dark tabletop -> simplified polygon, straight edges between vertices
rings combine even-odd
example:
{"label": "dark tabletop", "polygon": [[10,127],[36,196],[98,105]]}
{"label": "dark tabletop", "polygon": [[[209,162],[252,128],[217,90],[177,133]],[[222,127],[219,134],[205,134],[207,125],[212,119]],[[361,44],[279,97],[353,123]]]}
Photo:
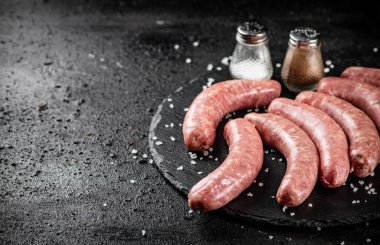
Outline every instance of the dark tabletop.
{"label": "dark tabletop", "polygon": [[[178,87],[205,72],[208,63],[219,64],[223,57],[231,55],[235,42],[234,38],[236,25],[243,20],[259,17],[269,29],[273,64],[282,63],[287,46],[288,33],[291,28],[301,25],[308,25],[321,29],[324,58],[336,65],[328,75],[338,75],[347,65],[379,66],[380,54],[372,49],[380,46],[378,7],[363,2],[349,3],[345,1],[306,3],[285,0],[280,4],[275,1],[206,2],[202,1],[106,1],[21,1],[1,0],[0,5],[0,244],[113,244],[126,243],[179,244],[249,243],[312,244],[343,244],[380,243],[380,221],[375,221],[349,226],[321,229],[281,228],[268,225],[250,224],[216,214],[189,213],[187,199],[173,188],[160,174],[150,160],[147,135],[150,123],[158,104]],[[275,78],[279,77],[279,69],[275,68]],[[192,62],[188,65],[185,58],[191,58]],[[137,150],[137,159],[131,152]]]}

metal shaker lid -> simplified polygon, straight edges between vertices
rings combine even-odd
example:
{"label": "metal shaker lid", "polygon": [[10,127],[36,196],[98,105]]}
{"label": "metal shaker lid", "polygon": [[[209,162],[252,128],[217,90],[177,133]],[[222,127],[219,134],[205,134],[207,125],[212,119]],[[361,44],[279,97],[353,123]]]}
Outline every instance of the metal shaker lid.
{"label": "metal shaker lid", "polygon": [[312,48],[317,46],[320,42],[320,35],[319,31],[313,28],[309,27],[299,27],[290,31],[289,39],[289,43],[290,43],[295,46],[300,47]]}
{"label": "metal shaker lid", "polygon": [[246,44],[257,44],[268,40],[266,29],[263,25],[255,21],[256,22],[245,22],[239,25],[237,29],[236,40]]}

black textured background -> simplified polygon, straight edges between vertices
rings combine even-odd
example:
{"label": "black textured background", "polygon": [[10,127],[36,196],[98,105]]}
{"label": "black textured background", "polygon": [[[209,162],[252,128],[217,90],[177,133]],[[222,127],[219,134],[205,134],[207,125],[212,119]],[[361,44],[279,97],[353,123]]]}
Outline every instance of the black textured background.
{"label": "black textured background", "polygon": [[[281,63],[286,51],[288,30],[297,25],[310,25],[320,29],[324,39],[323,53],[325,59],[330,59],[337,66],[329,73],[337,76],[345,66],[356,64],[379,66],[380,54],[372,51],[374,47],[380,48],[378,27],[380,20],[377,7],[362,1],[307,2],[287,1],[229,1],[223,2],[185,1],[66,1],[21,1],[1,0],[0,6],[0,244],[113,244],[129,242],[134,243],[173,244],[235,243],[330,244],[359,244],[368,242],[379,243],[380,221],[336,228],[310,229],[275,228],[270,226],[244,224],[215,214],[189,214],[186,199],[167,183],[154,166],[144,161],[141,154],[148,154],[147,136],[151,118],[162,99],[187,81],[205,72],[208,63],[217,63],[225,56],[230,55],[235,44],[234,36],[237,23],[248,18],[261,18],[270,30],[270,43],[273,63]],[[131,149],[138,149],[138,159],[132,159]],[[200,40],[199,47],[193,47],[192,42]],[[191,64],[184,63],[187,56],[193,60]],[[275,78],[279,76],[279,69],[275,69]],[[174,50],[175,43],[180,45],[179,50]]]}

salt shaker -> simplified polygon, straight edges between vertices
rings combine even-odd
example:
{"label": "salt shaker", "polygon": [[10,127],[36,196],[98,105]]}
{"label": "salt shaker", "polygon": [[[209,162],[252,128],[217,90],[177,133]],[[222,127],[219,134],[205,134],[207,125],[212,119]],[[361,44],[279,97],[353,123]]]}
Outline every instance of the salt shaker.
{"label": "salt shaker", "polygon": [[231,76],[236,79],[260,80],[272,78],[273,69],[268,43],[268,35],[264,26],[257,22],[245,22],[238,26],[236,37],[237,43],[232,56],[229,68]]}
{"label": "salt shaker", "polygon": [[305,90],[314,90],[320,79],[324,77],[323,61],[321,51],[320,33],[316,29],[309,27],[300,27],[292,30],[289,36],[288,48],[281,71],[281,77],[288,89],[294,92],[299,92]]}

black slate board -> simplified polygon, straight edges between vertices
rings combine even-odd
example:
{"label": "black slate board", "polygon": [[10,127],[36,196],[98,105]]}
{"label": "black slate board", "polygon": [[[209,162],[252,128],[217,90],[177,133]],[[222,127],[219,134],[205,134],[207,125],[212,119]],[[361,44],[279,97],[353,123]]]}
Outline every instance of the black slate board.
{"label": "black slate board", "polygon": [[[265,145],[264,164],[254,184],[229,204],[215,212],[231,216],[248,221],[284,226],[317,227],[333,226],[358,223],[380,218],[380,196],[376,194],[367,194],[370,189],[380,190],[380,171],[378,167],[374,175],[363,179],[350,176],[345,186],[337,189],[326,189],[319,182],[310,197],[300,206],[293,208],[289,208],[284,211],[282,206],[277,203],[274,197],[286,169],[286,162],[284,157],[278,152]],[[217,130],[217,137],[211,154],[213,158],[206,157],[201,153],[197,153],[197,158],[192,160],[197,164],[191,164],[191,158],[183,143],[182,124],[186,112],[184,109],[189,107],[192,101],[212,77],[216,82],[230,79],[227,67],[222,65],[218,70],[205,74],[192,80],[187,84],[180,87],[173,93],[163,100],[152,120],[149,133],[149,147],[155,163],[162,174],[172,185],[183,193],[187,195],[191,187],[222,163],[228,153],[228,148],[222,136],[223,128],[227,120],[222,121]],[[283,85],[282,97],[294,98],[294,94],[290,93]],[[236,113],[231,118],[241,117],[248,111],[244,110]],[[264,108],[258,108],[259,112],[264,112]],[[247,196],[248,192],[253,193],[252,197]],[[361,203],[352,203],[358,200]]]}

